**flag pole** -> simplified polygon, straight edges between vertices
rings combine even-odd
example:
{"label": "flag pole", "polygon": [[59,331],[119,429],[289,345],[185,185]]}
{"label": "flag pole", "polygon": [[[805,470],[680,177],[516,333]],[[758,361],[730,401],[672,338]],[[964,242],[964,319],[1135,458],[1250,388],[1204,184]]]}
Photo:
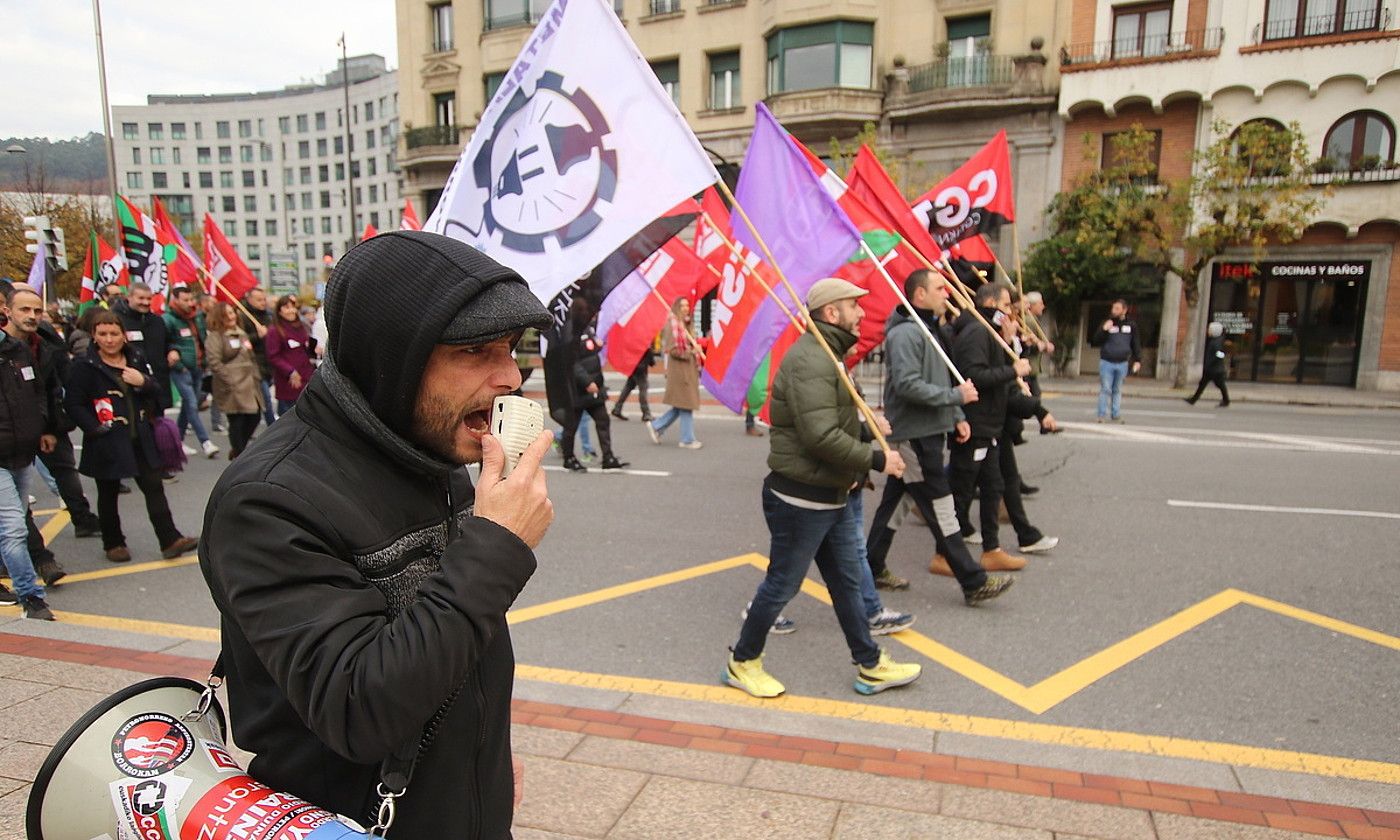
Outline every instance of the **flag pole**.
{"label": "flag pole", "polygon": [[[1024,307],[1025,295],[1023,284],[1023,274],[1021,253],[1019,247],[1018,228],[1014,219],[1011,224],[1014,256],[1017,269],[1017,285],[1021,300]],[[1030,335],[1034,338],[1038,334],[1039,340],[1049,343],[1048,337],[1034,317],[1027,311],[1023,311],[1021,320]],[[1030,328],[1034,321],[1034,329]]]}
{"label": "flag pole", "polygon": [[874,264],[902,305],[906,307],[926,339],[934,348],[941,359],[958,383],[962,384],[965,380],[939,343],[937,342],[928,326],[918,314],[902,288],[895,282],[868,244],[862,236],[861,246],[867,256]]}
{"label": "flag pole", "polygon": [[[706,212],[702,210],[702,214],[710,227],[721,239],[737,259],[741,271],[758,282],[770,295],[775,302],[789,319],[793,326],[802,331],[806,329],[805,323],[795,315],[782,299],[776,295],[772,289],[751,267],[738,247],[723,231]],[[707,267],[718,276],[722,276],[719,272],[707,263]]]}
{"label": "flag pole", "polygon": [[[911,245],[909,250],[928,269],[944,276],[945,283],[964,310],[970,311],[973,315],[992,335],[1013,360],[1020,358],[1010,347],[999,333],[978,311],[972,298],[966,292],[946,256],[942,258],[943,267],[937,267],[916,248]],[[901,237],[901,241],[908,242]]]}
{"label": "flag pole", "polygon": [[667,303],[661,296],[656,288],[648,283],[651,294],[668,309],[668,323],[671,321],[677,321],[681,326],[687,339],[687,342],[700,359],[702,367],[705,362],[706,355],[691,331],[688,324],[679,321],[669,309],[674,305],[671,303]]}
{"label": "flag pole", "polygon": [[809,330],[837,369],[839,378],[850,394],[859,412],[865,416],[869,429],[882,451],[887,453],[891,450],[888,442],[879,428],[873,412],[857,390],[843,362],[839,359],[821,334],[811,313],[801,302],[798,295],[744,209],[725,182],[721,178],[717,183],[723,193],[740,215],[746,226],[760,246],[773,269],[792,298],[796,307],[803,315]]}

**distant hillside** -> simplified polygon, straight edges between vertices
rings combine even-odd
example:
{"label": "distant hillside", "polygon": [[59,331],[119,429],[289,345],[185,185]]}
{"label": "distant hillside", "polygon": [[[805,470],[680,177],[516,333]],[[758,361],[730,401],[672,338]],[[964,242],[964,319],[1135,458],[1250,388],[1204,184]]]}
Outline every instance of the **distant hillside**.
{"label": "distant hillside", "polygon": [[[54,141],[44,138],[0,137],[0,191],[27,191],[38,188],[42,176],[44,192],[105,192],[107,172],[104,137],[94,131],[85,137]],[[11,145],[19,145],[27,151],[23,154],[5,152]]]}

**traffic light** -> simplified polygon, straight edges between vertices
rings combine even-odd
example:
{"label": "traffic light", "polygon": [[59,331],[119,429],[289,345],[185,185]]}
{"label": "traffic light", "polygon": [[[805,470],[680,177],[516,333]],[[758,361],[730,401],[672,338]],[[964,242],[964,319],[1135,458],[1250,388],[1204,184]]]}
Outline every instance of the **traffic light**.
{"label": "traffic light", "polygon": [[31,241],[25,248],[30,253],[38,253],[41,246],[51,269],[55,272],[67,270],[68,265],[64,232],[61,228],[52,228],[49,216],[26,216],[23,220],[26,227],[25,238]]}

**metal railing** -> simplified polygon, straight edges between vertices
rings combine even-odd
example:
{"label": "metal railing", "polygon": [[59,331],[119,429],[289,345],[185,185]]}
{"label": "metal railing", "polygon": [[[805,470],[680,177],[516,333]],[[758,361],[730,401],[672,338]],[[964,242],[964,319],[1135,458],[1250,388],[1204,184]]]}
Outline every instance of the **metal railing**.
{"label": "metal railing", "polygon": [[1011,56],[978,55],[964,58],[950,58],[928,64],[909,67],[909,92],[991,86],[1010,86],[1014,81],[1014,60]]}
{"label": "metal railing", "polygon": [[704,0],[703,5],[710,7],[719,6],[741,5],[745,3],[745,0]]}
{"label": "metal railing", "polygon": [[454,45],[451,37],[443,37],[441,38],[434,38],[431,45],[431,51],[435,53],[448,52],[454,50]]}
{"label": "metal railing", "polygon": [[649,15],[660,15],[676,13],[681,11],[681,4],[680,0],[649,0]]}
{"label": "metal railing", "polygon": [[1272,41],[1309,38],[1389,29],[1391,14],[1390,8],[1381,8],[1378,4],[1376,8],[1297,18],[1275,18],[1256,25],[1252,34],[1252,43],[1256,45]]}
{"label": "metal railing", "polygon": [[440,126],[429,126],[409,129],[404,133],[406,148],[410,150],[428,146],[453,146],[458,145],[462,126],[452,125],[442,125]]}
{"label": "metal railing", "polygon": [[1158,35],[1144,35],[1091,43],[1067,45],[1061,48],[1060,61],[1062,66],[1078,66],[1100,64],[1131,59],[1188,57],[1207,52],[1219,50],[1223,41],[1223,28],[1213,28],[1165,33]]}

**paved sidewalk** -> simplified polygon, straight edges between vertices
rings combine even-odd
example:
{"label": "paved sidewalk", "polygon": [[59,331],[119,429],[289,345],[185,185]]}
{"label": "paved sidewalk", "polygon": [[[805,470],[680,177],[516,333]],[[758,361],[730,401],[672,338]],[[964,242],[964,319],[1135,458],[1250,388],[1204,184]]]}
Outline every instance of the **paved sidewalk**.
{"label": "paved sidewalk", "polygon": [[[1360,390],[1336,386],[1230,382],[1228,386],[1232,402],[1365,409],[1383,409],[1400,410],[1400,393]],[[1128,377],[1123,386],[1124,396],[1131,398],[1144,397],[1182,399],[1195,392],[1194,380],[1186,389],[1175,389],[1169,381]],[[1099,390],[1098,378],[1085,376],[1069,378],[1042,378],[1039,385],[1047,395],[1076,395],[1097,397]],[[1202,407],[1215,405],[1219,398],[1219,391],[1209,385],[1201,400]]]}
{"label": "paved sidewalk", "polygon": [[[923,752],[706,725],[528,700],[515,701],[514,747],[526,762],[526,795],[516,821],[517,840],[712,838],[999,838],[1052,840],[1074,838],[1121,838],[1277,840],[1317,836],[1400,839],[1400,814]],[[208,659],[0,632],[0,711],[6,723],[0,742],[0,840],[21,839],[29,784],[49,748],[77,717],[110,692],[151,675],[176,674],[202,680]]]}

